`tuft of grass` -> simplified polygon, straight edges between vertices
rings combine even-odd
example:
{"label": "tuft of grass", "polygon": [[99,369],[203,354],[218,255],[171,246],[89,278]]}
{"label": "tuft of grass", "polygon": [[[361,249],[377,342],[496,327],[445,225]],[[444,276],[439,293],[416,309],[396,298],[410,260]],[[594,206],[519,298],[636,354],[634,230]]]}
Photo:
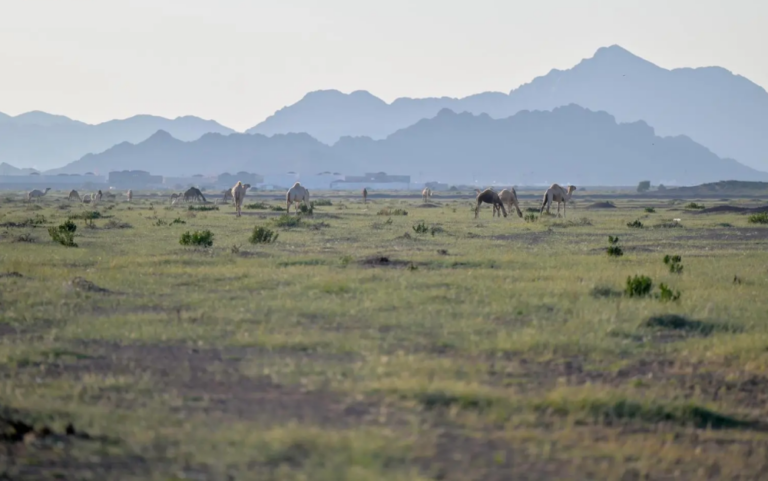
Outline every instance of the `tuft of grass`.
{"label": "tuft of grass", "polygon": [[200,212],[209,211],[218,211],[220,207],[216,206],[208,206],[204,205],[198,206],[197,206],[192,205],[188,206],[188,211],[202,211]]}
{"label": "tuft of grass", "polygon": [[664,302],[673,301],[678,301],[681,295],[680,291],[674,291],[665,284],[660,282],[659,289],[660,291],[659,295],[659,299]]}
{"label": "tuft of grass", "polygon": [[656,213],[656,212],[655,208],[651,207],[646,207],[644,210],[644,212],[649,213]]}
{"label": "tuft of grass", "polygon": [[384,208],[377,212],[377,215],[386,216],[407,216],[408,212],[407,211],[403,209],[398,209]]}
{"label": "tuft of grass", "polygon": [[74,237],[77,227],[75,223],[68,219],[66,222],[56,227],[50,227],[48,230],[50,236],[53,241],[67,247],[79,247],[74,241]]}
{"label": "tuft of grass", "polygon": [[278,206],[270,206],[269,209],[270,211],[283,212],[286,210],[284,207]]}
{"label": "tuft of grass", "polygon": [[308,206],[305,204],[300,204],[298,208],[298,213],[301,215],[312,216],[314,212],[314,209],[312,205]]}
{"label": "tuft of grass", "polygon": [[263,202],[257,202],[255,203],[247,204],[243,206],[244,209],[253,210],[266,210],[270,208],[271,207],[267,204]]}
{"label": "tuft of grass", "polygon": [[100,211],[85,211],[78,214],[74,214],[69,216],[68,220],[83,220],[86,226],[93,227],[93,221],[97,219],[101,219],[103,217]]}
{"label": "tuft of grass", "polygon": [[641,221],[639,220],[635,220],[635,221],[628,223],[627,222],[627,227],[632,228],[638,228],[642,229],[644,227]]}
{"label": "tuft of grass", "polygon": [[253,244],[267,244],[275,242],[279,236],[279,234],[265,227],[261,226],[256,226],[253,230],[251,235],[248,241]]}
{"label": "tuft of grass", "polygon": [[291,216],[287,214],[284,214],[276,218],[271,221],[274,226],[284,228],[289,228],[298,227],[301,223],[301,217],[297,216]]}
{"label": "tuft of grass", "polygon": [[420,234],[425,234],[429,232],[429,228],[423,221],[413,226],[412,227],[415,233]]}
{"label": "tuft of grass", "polygon": [[535,223],[538,219],[538,218],[534,213],[524,214],[524,221],[530,223]]}
{"label": "tuft of grass", "polygon": [[642,275],[637,275],[633,276],[628,276],[626,282],[624,292],[627,297],[645,297],[650,295],[653,287],[653,283],[650,277]]}
{"label": "tuft of grass", "polygon": [[196,231],[192,233],[188,231],[182,234],[179,242],[181,245],[188,246],[211,247],[213,244],[213,240],[214,234],[209,230],[205,230],[203,231]]}
{"label": "tuft of grass", "polygon": [[606,253],[611,257],[618,257],[623,256],[623,249],[618,245],[619,237],[609,236],[608,241],[609,245],[606,249]]}
{"label": "tuft of grass", "polygon": [[681,274],[684,267],[681,263],[681,256],[677,255],[671,256],[666,254],[663,260],[664,264],[668,266],[670,273]]}
{"label": "tuft of grass", "polygon": [[748,222],[752,224],[768,224],[768,212],[761,212],[763,213],[758,213],[750,215],[748,218]]}
{"label": "tuft of grass", "polygon": [[694,202],[690,202],[684,206],[685,209],[694,210],[700,210],[705,208],[705,206],[701,204],[698,204]]}

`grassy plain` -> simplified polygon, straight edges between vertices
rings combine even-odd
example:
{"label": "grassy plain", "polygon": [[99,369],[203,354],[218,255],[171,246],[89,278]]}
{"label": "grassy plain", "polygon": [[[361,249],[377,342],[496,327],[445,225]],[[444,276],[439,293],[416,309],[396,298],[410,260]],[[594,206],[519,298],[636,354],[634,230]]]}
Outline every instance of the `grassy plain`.
{"label": "grassy plain", "polygon": [[[700,214],[683,206],[690,201],[616,200],[615,208],[587,209],[591,201],[577,194],[566,218],[492,218],[488,207],[474,220],[471,195],[461,199],[376,199],[364,205],[359,197],[332,197],[293,227],[277,227],[280,211],[246,209],[238,220],[229,204],[210,211],[192,211],[146,195],[133,202],[104,202],[95,207],[71,203],[52,193],[33,206],[11,195],[0,201],[0,422],[3,430],[0,472],[10,479],[499,480],[570,479],[618,480],[707,479],[766,479],[768,475],[768,301],[768,226],[750,224],[740,213]],[[75,248],[53,243],[46,229],[92,209],[103,216],[90,222],[76,217]],[[650,297],[623,296],[628,275],[651,276],[654,286]],[[213,247],[184,247],[178,242],[184,231],[212,230]],[[280,235],[272,244],[249,244],[254,226],[266,226]],[[666,254],[682,256],[682,273],[672,273],[662,260]],[[618,236],[624,256],[607,256],[608,235]],[[682,294],[678,301],[657,298],[661,282]],[[250,193],[245,204],[283,205]],[[405,209],[408,215],[376,215],[383,209]],[[429,228],[421,235],[412,228],[422,222]],[[538,202],[523,201],[523,209],[538,207]],[[626,226],[638,219],[644,228]]]}

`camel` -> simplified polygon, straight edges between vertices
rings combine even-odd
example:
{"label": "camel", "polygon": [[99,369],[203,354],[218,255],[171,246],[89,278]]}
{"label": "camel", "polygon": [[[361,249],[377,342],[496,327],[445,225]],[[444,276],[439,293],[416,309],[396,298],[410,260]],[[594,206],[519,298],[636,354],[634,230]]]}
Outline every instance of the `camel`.
{"label": "camel", "polygon": [[[101,201],[103,197],[103,194],[101,190],[98,190],[97,195],[96,193],[96,198],[95,200]],[[92,200],[94,200],[94,199],[92,197]]]}
{"label": "camel", "polygon": [[68,196],[68,200],[75,200],[80,201],[82,200],[79,194],[76,190],[71,190]]}
{"label": "camel", "polygon": [[223,202],[226,203],[230,200],[234,200],[233,196],[232,189],[227,189],[222,191],[223,197]]}
{"label": "camel", "polygon": [[231,189],[230,193],[234,201],[235,206],[236,210],[236,216],[239,217],[241,216],[241,210],[244,199],[247,191],[251,186],[250,184],[242,184],[239,180],[236,185]]}
{"label": "camel", "polygon": [[36,189],[29,192],[28,192],[27,196],[27,200],[31,202],[33,198],[34,199],[37,199],[42,197],[46,195],[51,189],[49,186],[48,188],[46,188],[44,192]]}
{"label": "camel", "polygon": [[127,200],[129,203],[132,202],[133,196],[132,190],[128,190],[127,193]]}
{"label": "camel", "polygon": [[426,186],[422,192],[423,203],[424,202],[425,204],[432,195],[432,192],[430,188],[427,187]]}
{"label": "camel", "polygon": [[548,215],[550,212],[550,208],[553,202],[557,202],[557,214],[559,217],[560,203],[563,203],[563,216],[565,219],[566,213],[566,204],[571,198],[573,193],[577,188],[571,184],[566,189],[555,183],[545,192],[540,212],[541,215],[546,207]]}
{"label": "camel", "polygon": [[182,196],[182,194],[174,193],[172,193],[170,197],[171,203],[174,204],[176,203],[176,200]]}
{"label": "camel", "polygon": [[[297,181],[289,190],[286,195],[286,210],[288,214],[290,211],[290,206],[294,203],[303,203],[308,206],[309,202],[309,191],[298,183]],[[296,209],[296,210],[298,214],[298,209]]]}
{"label": "camel", "polygon": [[205,198],[205,197],[199,189],[195,187],[190,187],[185,193],[184,191],[183,197],[184,201],[194,200],[198,200],[202,199],[203,204],[208,201]]}
{"label": "camel", "polygon": [[367,200],[368,192],[366,188],[363,188],[362,192],[363,200],[364,198],[364,203],[367,203]]}
{"label": "camel", "polygon": [[507,217],[507,213],[503,203],[497,193],[490,189],[486,189],[485,191],[479,192],[476,199],[475,218],[477,218],[481,204],[484,203],[492,204],[494,206],[494,210],[499,207],[505,218]]}
{"label": "camel", "polygon": [[[523,214],[520,209],[515,189],[511,187],[510,190],[504,189],[499,193],[499,197],[502,203],[506,205],[508,210],[511,211],[513,205],[517,212],[519,217],[522,218]],[[494,214],[498,213],[498,208],[494,206]]]}

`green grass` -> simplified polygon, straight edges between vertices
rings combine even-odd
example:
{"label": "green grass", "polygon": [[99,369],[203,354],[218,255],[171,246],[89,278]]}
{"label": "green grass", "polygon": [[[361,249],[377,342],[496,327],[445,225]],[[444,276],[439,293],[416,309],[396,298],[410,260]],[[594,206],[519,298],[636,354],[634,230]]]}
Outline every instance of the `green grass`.
{"label": "green grass", "polygon": [[[720,472],[714,479],[760,479],[767,436],[759,423],[768,416],[768,328],[763,301],[768,283],[758,266],[768,265],[768,237],[739,214],[694,214],[658,206],[654,222],[667,223],[684,215],[684,229],[626,229],[626,223],[647,200],[615,199],[616,209],[586,209],[569,218],[492,218],[489,206],[474,220],[472,197],[434,200],[441,208],[423,208],[421,198],[388,198],[375,207],[330,194],[311,219],[262,210],[236,219],[230,209],[198,213],[150,205],[153,196],[115,205],[108,218],[87,216],[92,228],[76,225],[77,250],[49,242],[46,229],[64,224],[76,208],[61,210],[62,196],[51,192],[34,211],[22,202],[0,202],[0,368],[0,404],[25,419],[61,432],[70,422],[92,439],[71,437],[24,445],[11,479],[53,479],[58,469],[68,479],[87,478],[111,465],[117,479],[322,479],[617,479],[635,471],[652,479],[707,479],[702,473]],[[204,249],[180,246],[181,235],[210,231],[215,242]],[[627,279],[652,278],[650,291],[640,282],[624,296]],[[675,254],[685,256],[685,270],[670,269]],[[521,203],[521,210],[536,209],[540,194]],[[660,303],[662,283],[677,300]],[[622,248],[622,256],[606,256],[606,246]],[[273,199],[256,196],[253,201],[266,207]],[[621,230],[621,241],[605,241]],[[38,242],[16,242],[24,234]]]}

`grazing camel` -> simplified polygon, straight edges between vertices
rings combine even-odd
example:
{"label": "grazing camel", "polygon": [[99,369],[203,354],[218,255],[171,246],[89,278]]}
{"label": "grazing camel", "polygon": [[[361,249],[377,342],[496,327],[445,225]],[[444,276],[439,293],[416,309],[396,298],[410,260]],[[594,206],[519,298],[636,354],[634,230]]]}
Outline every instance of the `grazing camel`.
{"label": "grazing camel", "polygon": [[132,202],[133,196],[132,190],[128,190],[127,193],[127,200],[129,203]]}
{"label": "grazing camel", "polygon": [[490,189],[486,189],[485,191],[479,192],[476,199],[475,218],[479,217],[478,216],[479,210],[482,203],[486,203],[490,204],[494,206],[494,210],[498,208],[503,214],[506,219],[507,213],[503,203],[497,193]]}
{"label": "grazing camel", "polygon": [[42,197],[46,195],[51,189],[49,186],[48,188],[46,188],[44,192],[36,189],[31,191],[27,193],[27,199],[28,201],[32,201],[32,199],[37,199]]}
{"label": "grazing camel", "polygon": [[76,190],[71,190],[68,196],[68,200],[75,200],[80,201],[82,200],[79,194]]}
{"label": "grazing camel", "polygon": [[559,217],[560,203],[563,203],[563,216],[565,219],[566,213],[566,204],[571,198],[573,193],[577,188],[571,184],[566,189],[555,183],[545,192],[540,212],[540,214],[543,213],[545,207],[548,214],[550,213],[550,208],[553,202],[557,202],[557,214]]}
{"label": "grazing camel", "polygon": [[[232,189],[227,189],[222,191],[224,204],[225,203],[226,203],[230,200],[234,199]],[[238,184],[240,183],[239,181]]]}
{"label": "grazing camel", "polygon": [[195,187],[190,187],[185,193],[184,191],[183,197],[184,201],[197,200],[199,201],[201,198],[203,203],[207,202],[206,198],[199,189]]}
{"label": "grazing camel", "polygon": [[234,201],[235,206],[236,210],[236,216],[239,217],[241,216],[241,210],[244,199],[247,191],[251,186],[250,184],[243,184],[239,180],[236,185],[231,189],[230,193]]}
{"label": "grazing camel", "polygon": [[432,192],[430,188],[427,187],[426,186],[422,192],[423,203],[424,202],[425,204],[432,195]]}
{"label": "grazing camel", "polygon": [[[523,214],[520,209],[515,189],[513,188],[508,189],[510,190],[504,189],[499,193],[499,197],[502,203],[506,205],[508,210],[511,211],[513,205],[517,212],[519,217],[522,218]],[[498,213],[498,208],[494,207],[494,213]]]}
{"label": "grazing camel", "polygon": [[367,203],[367,200],[368,192],[366,188],[363,188],[362,192],[363,200],[364,198],[364,203]]}
{"label": "grazing camel", "polygon": [[[288,214],[290,211],[290,206],[294,203],[303,203],[308,206],[309,202],[309,191],[298,183],[297,181],[288,191],[286,195],[286,210]],[[298,208],[295,209],[298,215]]]}
{"label": "grazing camel", "polygon": [[172,193],[170,197],[171,203],[174,204],[176,203],[176,200],[182,196],[182,194],[176,193]]}

